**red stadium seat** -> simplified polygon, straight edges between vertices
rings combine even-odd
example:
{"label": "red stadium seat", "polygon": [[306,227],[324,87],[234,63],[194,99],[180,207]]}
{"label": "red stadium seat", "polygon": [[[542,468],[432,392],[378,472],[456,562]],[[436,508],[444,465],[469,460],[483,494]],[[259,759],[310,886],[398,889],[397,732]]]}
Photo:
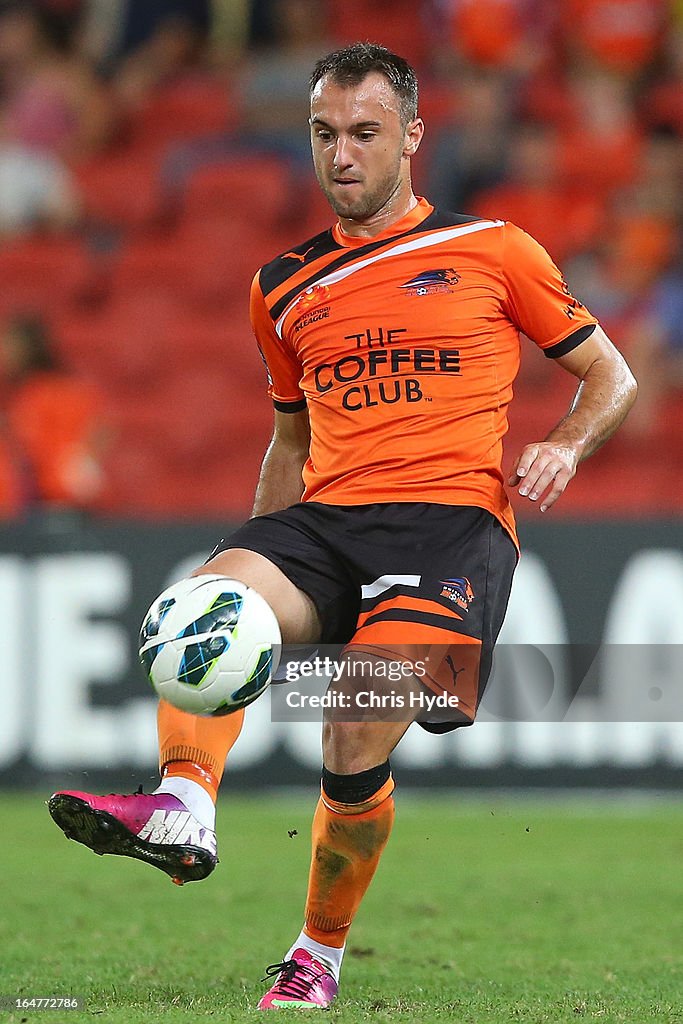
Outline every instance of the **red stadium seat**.
{"label": "red stadium seat", "polygon": [[171,142],[194,138],[203,135],[224,132],[238,124],[238,107],[228,79],[200,75],[183,78],[157,90],[145,100],[139,110],[132,115],[128,128],[128,133],[132,143],[163,146]]}
{"label": "red stadium seat", "polygon": [[241,301],[246,312],[251,281],[255,272],[262,263],[273,258],[278,251],[273,235],[262,226],[250,225],[242,220],[234,221],[224,214],[220,219],[193,221],[186,219],[174,234],[160,238],[138,238],[123,247],[113,274],[113,287],[124,293],[134,287],[147,287],[170,290],[178,301],[186,302],[201,314]]}
{"label": "red stadium seat", "polygon": [[235,220],[246,222],[251,225],[274,226],[287,217],[291,209],[292,193],[286,163],[273,157],[236,155],[219,162],[212,163],[196,171],[189,180],[183,201],[184,217],[188,220],[211,220],[217,217],[223,218],[228,214]]}
{"label": "red stadium seat", "polygon": [[87,298],[98,272],[96,263],[82,240],[63,236],[33,236],[7,243],[0,247],[0,313],[4,315],[19,310],[28,310],[46,314],[58,307]]}
{"label": "red stadium seat", "polygon": [[155,401],[164,418],[164,434],[169,455],[175,466],[189,459],[210,469],[213,464],[229,461],[232,451],[249,444],[251,438],[259,438],[259,449],[263,452],[272,428],[272,415],[270,403],[264,394],[262,401],[244,401],[245,389],[239,378],[230,373],[229,367],[195,363],[193,368],[185,368],[170,379],[164,388],[156,393]]}
{"label": "red stadium seat", "polygon": [[219,373],[209,365],[197,365],[193,371],[179,373],[172,380],[152,386],[143,400],[118,398],[114,416],[118,438],[107,459],[107,472],[112,482],[107,511],[158,518],[182,515],[235,518],[246,516],[251,506],[259,468],[272,429],[272,415],[267,398],[261,403],[245,403],[243,388],[226,373]]}
{"label": "red stadium seat", "polygon": [[167,213],[159,176],[161,157],[158,149],[145,147],[129,147],[102,155],[74,168],[87,219],[96,224],[102,224],[124,230],[138,230],[157,226]]}
{"label": "red stadium seat", "polygon": [[256,401],[260,391],[265,395],[266,379],[265,368],[257,347],[248,318],[246,296],[243,296],[238,305],[224,312],[201,316],[182,310],[169,326],[169,340],[176,355],[176,369],[184,372],[200,366],[213,368],[218,375],[226,375],[253,394]]}
{"label": "red stadium seat", "polygon": [[150,386],[171,373],[175,357],[172,347],[172,333],[169,328],[177,308],[165,293],[139,291],[118,296],[104,308],[92,314],[79,314],[64,316],[56,322],[63,349],[71,365],[90,378],[101,381],[102,385],[110,391],[137,395],[143,401]]}
{"label": "red stadium seat", "polygon": [[338,46],[353,43],[360,39],[378,42],[404,57],[418,68],[429,60],[430,53],[436,41],[430,37],[429,28],[420,5],[411,0],[344,0],[344,3],[330,3],[330,34]]}

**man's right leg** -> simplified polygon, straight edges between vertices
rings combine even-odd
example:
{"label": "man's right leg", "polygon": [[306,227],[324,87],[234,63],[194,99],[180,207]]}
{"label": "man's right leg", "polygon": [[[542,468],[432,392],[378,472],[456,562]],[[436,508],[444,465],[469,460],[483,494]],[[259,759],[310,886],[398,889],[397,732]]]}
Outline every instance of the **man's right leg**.
{"label": "man's right leg", "polygon": [[[208,718],[190,715],[160,700],[158,712],[158,725],[161,783],[152,794],[98,796],[78,791],[59,791],[48,802],[50,813],[65,834],[100,854],[108,853],[134,857],[165,871],[178,884],[207,877],[217,862],[215,832],[215,801],[227,755],[239,736],[244,718],[244,710],[224,717]],[[320,635],[320,622],[312,599],[298,588],[268,559],[253,551],[237,548],[222,551],[194,572],[220,574],[250,586],[268,602],[277,617],[284,643],[301,644],[317,642]]]}

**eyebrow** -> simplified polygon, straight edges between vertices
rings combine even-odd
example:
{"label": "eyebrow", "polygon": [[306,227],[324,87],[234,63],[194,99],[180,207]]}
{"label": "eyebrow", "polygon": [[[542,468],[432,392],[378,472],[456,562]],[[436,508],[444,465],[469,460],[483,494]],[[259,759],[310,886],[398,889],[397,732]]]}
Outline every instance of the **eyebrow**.
{"label": "eyebrow", "polygon": [[[355,123],[349,127],[353,129],[359,129],[373,127],[381,127],[381,123],[373,120],[368,120]],[[329,128],[334,128],[321,118],[316,116],[310,119],[311,125],[317,124]]]}

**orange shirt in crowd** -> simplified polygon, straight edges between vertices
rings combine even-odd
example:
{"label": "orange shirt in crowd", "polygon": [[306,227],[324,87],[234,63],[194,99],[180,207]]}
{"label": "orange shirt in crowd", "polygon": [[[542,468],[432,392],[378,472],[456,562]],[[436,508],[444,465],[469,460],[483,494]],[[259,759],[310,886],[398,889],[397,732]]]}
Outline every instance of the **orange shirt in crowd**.
{"label": "orange shirt in crowd", "polygon": [[468,59],[478,64],[491,65],[505,65],[514,57],[516,50],[523,44],[525,27],[520,14],[519,0],[458,0],[451,17],[451,28],[453,44],[456,51],[462,51]]}
{"label": "orange shirt in crowd", "polygon": [[514,518],[503,484],[501,458],[513,381],[519,368],[521,331],[552,357],[565,354],[587,337],[596,321],[569,293],[561,274],[542,247],[513,224],[439,212],[423,199],[407,216],[373,239],[349,237],[337,225],[266,265],[255,278],[251,296],[252,325],[270,374],[269,392],[278,410],[293,412],[308,407],[311,426],[310,456],[303,470],[305,500],[341,505],[399,501],[481,506],[497,516],[514,538]]}
{"label": "orange shirt in crowd", "polygon": [[669,8],[669,0],[571,0],[565,0],[561,6],[565,33],[574,46],[578,45],[603,65],[622,71],[634,71],[645,67],[655,56],[661,40]]}
{"label": "orange shirt in crowd", "polygon": [[20,385],[8,402],[7,421],[14,445],[21,451],[25,463],[30,469],[36,493],[32,496],[42,501],[78,506],[90,503],[101,490],[102,480],[92,453],[93,436],[102,417],[101,399],[97,391],[84,383],[57,373],[37,373]]}

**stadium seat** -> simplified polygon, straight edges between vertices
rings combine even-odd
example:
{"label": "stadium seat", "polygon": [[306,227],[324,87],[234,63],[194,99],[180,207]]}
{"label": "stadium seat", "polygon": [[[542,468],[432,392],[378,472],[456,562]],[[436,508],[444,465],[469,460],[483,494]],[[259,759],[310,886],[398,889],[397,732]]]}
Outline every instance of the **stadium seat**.
{"label": "stadium seat", "polygon": [[26,238],[4,243],[0,248],[0,314],[4,315],[27,310],[48,315],[55,308],[88,299],[98,273],[96,262],[85,243],[77,238],[35,235]]}
{"label": "stadium seat", "polygon": [[226,374],[256,396],[261,391],[265,394],[266,378],[264,365],[259,353],[249,322],[247,298],[244,294],[235,305],[223,312],[200,316],[185,309],[179,312],[170,325],[168,335],[175,358],[178,372],[190,371],[199,365],[213,368],[218,375]]}
{"label": "stadium seat", "polygon": [[333,3],[329,5],[330,34],[338,46],[354,43],[359,39],[380,41],[384,46],[405,57],[418,68],[429,60],[430,54],[436,40],[430,38],[426,15],[412,0],[344,0],[344,3]]}
{"label": "stadium seat", "polygon": [[107,459],[107,473],[112,482],[107,511],[154,518],[183,515],[236,518],[246,517],[251,506],[259,468],[272,428],[272,415],[267,398],[261,403],[244,403],[244,388],[225,373],[219,374],[209,366],[196,366],[195,371],[180,373],[171,381],[152,384],[143,401],[120,395],[114,404],[113,417],[117,439]]}
{"label": "stadium seat", "polygon": [[171,348],[173,335],[169,329],[177,308],[165,293],[139,290],[117,296],[107,305],[93,313],[77,313],[62,316],[56,324],[64,352],[70,364],[87,377],[101,381],[109,391],[137,394],[143,399],[151,383],[162,379],[169,374],[175,355]]}
{"label": "stadium seat", "polygon": [[175,466],[184,463],[189,459],[208,468],[231,458],[234,451],[256,436],[260,438],[260,448],[264,451],[272,426],[271,404],[264,394],[262,400],[244,401],[245,388],[241,380],[230,372],[229,368],[195,363],[194,368],[187,368],[175,374],[161,391],[157,391],[155,400],[164,423],[163,432],[169,456]]}
{"label": "stadium seat", "polygon": [[236,126],[238,119],[238,104],[227,78],[196,74],[168,84],[150,95],[130,117],[127,134],[132,144],[156,145],[162,147],[170,143],[212,133],[224,132]]}
{"label": "stadium seat", "polygon": [[189,179],[183,201],[184,218],[189,221],[198,220],[205,221],[225,217],[228,212],[233,220],[255,225],[273,226],[290,217],[292,200],[291,182],[286,162],[273,157],[234,155],[212,163],[197,170]]}
{"label": "stadium seat", "polygon": [[161,155],[157,148],[146,146],[130,146],[92,159],[77,166],[74,170],[84,206],[86,220],[97,226],[102,225],[121,230],[138,230],[155,227],[164,221],[167,209],[159,175]]}
{"label": "stadium seat", "polygon": [[191,306],[199,313],[220,309],[240,299],[247,311],[249,290],[254,273],[263,262],[272,258],[279,251],[272,232],[259,225],[250,225],[243,220],[234,221],[231,215],[224,212],[218,219],[194,220],[187,218],[173,234],[157,238],[139,237],[124,245],[113,272],[113,288],[123,293],[132,288],[146,287],[169,290],[177,299]]}

